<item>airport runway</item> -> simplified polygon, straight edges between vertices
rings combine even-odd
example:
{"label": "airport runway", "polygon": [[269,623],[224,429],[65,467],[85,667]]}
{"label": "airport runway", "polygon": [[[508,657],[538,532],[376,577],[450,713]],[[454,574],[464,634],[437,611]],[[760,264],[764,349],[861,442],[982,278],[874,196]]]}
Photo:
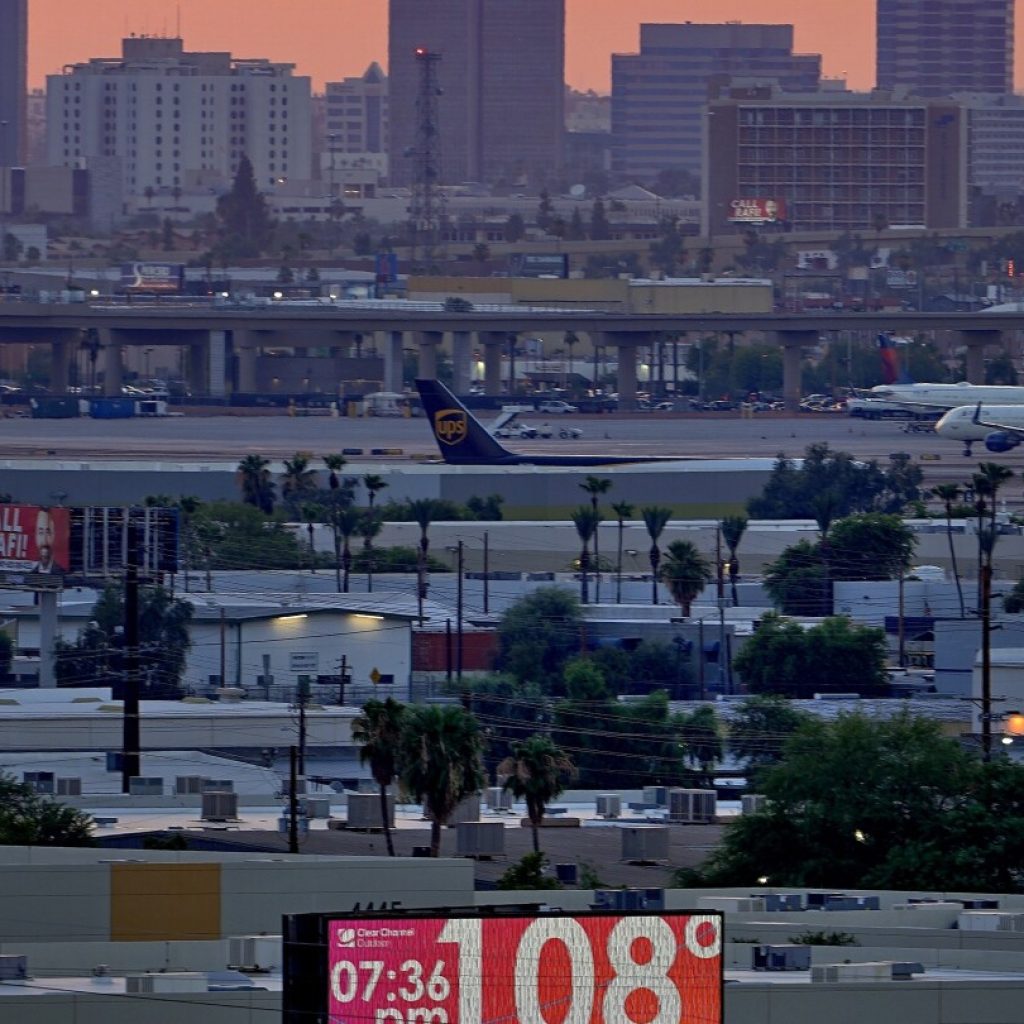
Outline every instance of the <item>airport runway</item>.
{"label": "airport runway", "polygon": [[[0,459],[80,458],[153,459],[235,463],[249,453],[280,461],[301,450],[317,456],[360,447],[368,460],[373,448],[401,448],[400,460],[438,455],[427,425],[422,418],[407,419],[213,415],[190,414],[182,417],[120,421],[0,419]],[[508,447],[525,452],[636,455],[673,455],[697,458],[727,458],[801,456],[807,445],[818,440],[862,458],[886,460],[892,452],[906,452],[923,467],[928,483],[966,479],[981,460],[992,459],[1024,471],[1024,459],[1015,453],[995,457],[976,444],[974,458],[964,458],[960,443],[946,441],[929,434],[906,433],[902,423],[894,421],[869,422],[831,414],[790,416],[767,414],[750,420],[729,414],[636,414],[551,418],[553,427],[572,424],[584,430],[582,439],[508,442]],[[524,417],[528,422],[540,425],[542,417]]]}

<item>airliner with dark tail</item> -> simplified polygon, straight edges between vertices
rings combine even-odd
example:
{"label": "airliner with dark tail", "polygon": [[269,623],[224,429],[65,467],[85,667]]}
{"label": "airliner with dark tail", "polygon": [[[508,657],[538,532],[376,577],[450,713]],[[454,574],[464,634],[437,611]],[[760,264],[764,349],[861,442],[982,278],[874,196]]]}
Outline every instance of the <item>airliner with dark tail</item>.
{"label": "airliner with dark tail", "polygon": [[447,387],[439,381],[419,379],[416,383],[424,409],[445,463],[453,465],[502,466],[526,465],[571,467],[602,466],[667,462],[680,462],[684,457],[660,456],[541,455],[513,453],[504,448],[479,422]]}

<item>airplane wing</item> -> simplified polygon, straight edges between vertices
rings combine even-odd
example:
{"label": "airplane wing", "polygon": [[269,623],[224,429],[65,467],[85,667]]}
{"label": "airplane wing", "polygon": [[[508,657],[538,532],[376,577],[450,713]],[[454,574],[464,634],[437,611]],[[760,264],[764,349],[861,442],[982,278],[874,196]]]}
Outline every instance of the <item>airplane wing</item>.
{"label": "airplane wing", "polygon": [[1015,426],[993,422],[982,419],[982,407],[983,403],[979,402],[972,417],[972,422],[977,425],[996,431],[1005,433],[1020,440],[1024,440],[1024,428],[1019,426]]}

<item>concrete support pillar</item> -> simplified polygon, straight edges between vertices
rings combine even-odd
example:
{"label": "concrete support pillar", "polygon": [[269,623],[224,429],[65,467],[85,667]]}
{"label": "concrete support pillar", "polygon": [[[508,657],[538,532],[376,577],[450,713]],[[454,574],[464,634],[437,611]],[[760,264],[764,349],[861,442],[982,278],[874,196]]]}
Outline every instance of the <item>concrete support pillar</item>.
{"label": "concrete support pillar", "polygon": [[437,350],[443,339],[443,333],[434,331],[423,331],[418,333],[418,369],[417,374],[419,379],[437,379]]}
{"label": "concrete support pillar", "polygon": [[58,630],[58,592],[54,590],[44,590],[39,592],[39,625],[40,629],[39,664],[39,688],[56,688],[55,657],[54,649]]}
{"label": "concrete support pillar", "polygon": [[224,397],[227,391],[227,362],[228,340],[226,331],[210,331],[209,336],[207,370],[208,392],[211,396]]}
{"label": "concrete support pillar", "polygon": [[188,345],[188,369],[187,382],[192,395],[205,395],[209,392],[208,369],[208,354],[207,345],[203,342],[198,342]]}
{"label": "concrete support pillar", "polygon": [[478,336],[484,351],[484,386],[485,394],[489,396],[499,396],[502,392],[502,355],[503,349],[506,344],[506,336],[502,333],[488,332]]}
{"label": "concrete support pillar", "polygon": [[469,392],[472,376],[472,362],[473,354],[471,333],[467,331],[455,331],[452,336],[453,384],[453,390],[456,395],[465,395]]}
{"label": "concrete support pillar", "polygon": [[258,391],[256,370],[259,351],[255,346],[244,345],[235,349],[237,361],[237,392],[251,394]]}
{"label": "concrete support pillar", "polygon": [[637,346],[634,342],[620,339],[609,339],[617,348],[617,373],[618,407],[622,410],[632,410],[636,408],[637,400]]}
{"label": "concrete support pillar", "polygon": [[1003,340],[1002,331],[987,329],[989,330],[965,330],[960,332],[961,344],[966,348],[966,378],[969,383],[976,384],[985,384],[985,376],[984,354],[987,346],[1001,347]]}
{"label": "concrete support pillar", "polygon": [[67,391],[69,384],[69,378],[73,348],[71,341],[66,338],[62,337],[51,342],[51,368],[50,383],[51,391],[57,394],[62,394]]}
{"label": "concrete support pillar", "polygon": [[399,393],[403,390],[403,368],[404,362],[403,349],[404,334],[400,330],[387,332],[384,348],[384,391]]}
{"label": "concrete support pillar", "polygon": [[802,351],[805,346],[810,347],[816,343],[818,336],[816,331],[778,331],[777,336],[778,343],[783,347],[783,396],[787,412],[797,413],[802,397]]}
{"label": "concrete support pillar", "polygon": [[104,396],[121,396],[124,380],[124,372],[121,343],[118,337],[114,331],[109,329],[101,329],[100,333],[102,349],[103,369],[104,376],[103,391]]}

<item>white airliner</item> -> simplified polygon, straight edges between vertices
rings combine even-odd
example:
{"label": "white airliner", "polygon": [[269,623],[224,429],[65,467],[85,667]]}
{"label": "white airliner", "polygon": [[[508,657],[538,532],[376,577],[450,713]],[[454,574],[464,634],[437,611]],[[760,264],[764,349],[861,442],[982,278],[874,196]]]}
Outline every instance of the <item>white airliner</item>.
{"label": "white airliner", "polygon": [[942,438],[964,441],[965,455],[970,456],[972,443],[982,441],[990,452],[1005,453],[1020,445],[1024,439],[1024,404],[1006,404],[985,406],[980,402],[976,405],[957,407],[946,412],[935,426],[935,433]]}

